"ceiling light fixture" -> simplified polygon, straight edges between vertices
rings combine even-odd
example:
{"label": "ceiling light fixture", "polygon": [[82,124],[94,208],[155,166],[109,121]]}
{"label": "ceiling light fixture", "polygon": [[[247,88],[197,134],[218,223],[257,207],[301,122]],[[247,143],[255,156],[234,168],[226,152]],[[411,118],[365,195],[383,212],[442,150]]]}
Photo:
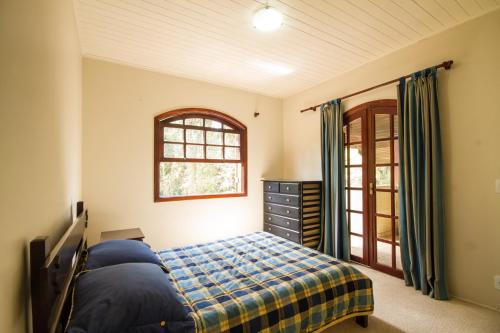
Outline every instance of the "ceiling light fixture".
{"label": "ceiling light fixture", "polygon": [[283,22],[283,17],[281,13],[277,10],[267,5],[263,8],[261,8],[254,13],[253,20],[253,26],[257,29],[261,31],[272,31],[276,30],[282,26]]}

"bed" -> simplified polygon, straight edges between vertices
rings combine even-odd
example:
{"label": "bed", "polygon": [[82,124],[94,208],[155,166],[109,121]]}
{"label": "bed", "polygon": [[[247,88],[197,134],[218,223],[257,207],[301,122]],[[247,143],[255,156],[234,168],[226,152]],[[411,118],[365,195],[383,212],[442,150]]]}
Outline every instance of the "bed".
{"label": "bed", "polygon": [[266,232],[256,232],[248,235],[197,245],[168,249],[160,252],[171,278],[191,311],[198,332],[311,332],[351,317],[370,315],[373,309],[372,281],[350,265],[340,262],[329,256]]}
{"label": "bed", "polygon": [[[372,281],[353,267],[321,253],[265,232],[257,232],[251,234],[208,243],[161,250],[159,254],[168,271],[168,275],[189,315],[194,320],[195,332],[319,332],[341,321],[355,317],[358,324],[366,328],[368,317],[373,311]],[[31,242],[32,298],[34,332],[51,333],[61,329],[67,321],[71,300],[70,294],[74,278],[80,268],[81,254],[86,247],[87,212],[83,212],[53,249],[49,251],[47,237],[39,237]]]}

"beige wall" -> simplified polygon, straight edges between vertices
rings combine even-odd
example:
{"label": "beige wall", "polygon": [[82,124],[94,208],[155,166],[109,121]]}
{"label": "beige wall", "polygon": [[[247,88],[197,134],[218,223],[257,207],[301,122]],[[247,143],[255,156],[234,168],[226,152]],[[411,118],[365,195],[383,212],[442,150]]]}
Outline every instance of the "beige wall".
{"label": "beige wall", "polygon": [[[289,177],[309,178],[313,179],[321,177],[320,160],[319,112],[298,113],[300,109],[406,74],[452,58],[455,62],[452,71],[439,72],[439,88],[443,135],[445,187],[447,268],[449,286],[452,294],[476,302],[500,309],[500,291],[493,288],[493,275],[500,275],[500,194],[495,193],[494,179],[500,179],[500,100],[498,96],[500,89],[500,11],[496,11],[407,47],[301,93],[285,99],[283,116],[284,140],[284,176]],[[394,86],[362,95],[346,101],[346,108],[374,99],[396,97]]]}
{"label": "beige wall", "polygon": [[[84,58],[83,65],[83,195],[90,208],[90,242],[96,242],[102,230],[140,226],[152,246],[159,248],[198,242],[261,230],[262,220],[262,186],[259,179],[263,176],[279,176],[281,172],[282,149],[281,100],[205,83],[96,60]],[[153,203],[153,117],[168,110],[184,107],[201,107],[214,109],[229,114],[246,125],[248,129],[248,197]],[[253,117],[254,110],[260,112],[258,119]]]}
{"label": "beige wall", "polygon": [[71,0],[34,1],[0,1],[0,157],[0,221],[2,230],[0,234],[0,276],[1,286],[0,309],[0,332],[26,332],[28,328],[29,309],[27,300],[28,288],[27,246],[30,240],[39,235],[58,235],[70,223],[72,204],[81,198],[81,56]]}

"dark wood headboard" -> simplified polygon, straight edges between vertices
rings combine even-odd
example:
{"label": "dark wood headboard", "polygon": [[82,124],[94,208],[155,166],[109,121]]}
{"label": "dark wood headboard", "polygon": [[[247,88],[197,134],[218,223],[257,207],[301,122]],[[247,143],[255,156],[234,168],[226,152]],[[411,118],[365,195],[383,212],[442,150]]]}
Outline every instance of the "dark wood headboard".
{"label": "dark wood headboard", "polygon": [[71,288],[76,273],[80,270],[82,254],[87,246],[86,229],[89,215],[80,201],[77,205],[77,219],[67,230],[61,238],[51,248],[48,236],[39,236],[30,242],[31,297],[32,303],[32,310],[33,332],[40,333],[53,333],[62,331],[69,312]]}

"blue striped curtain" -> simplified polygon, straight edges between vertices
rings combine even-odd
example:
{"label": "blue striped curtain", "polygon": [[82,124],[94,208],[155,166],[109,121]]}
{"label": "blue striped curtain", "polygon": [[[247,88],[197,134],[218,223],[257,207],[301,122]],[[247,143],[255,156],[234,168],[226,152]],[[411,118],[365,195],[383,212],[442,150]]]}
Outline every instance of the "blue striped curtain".
{"label": "blue striped curtain", "polygon": [[399,141],[400,163],[400,188],[399,192],[400,212],[400,238],[402,265],[406,284],[411,285],[424,294],[439,300],[449,299],[445,280],[444,251],[444,219],[441,139],[436,74],[436,68],[432,68],[413,74],[410,80],[401,79],[398,87]]}
{"label": "blue striped curtain", "polygon": [[320,250],[339,259],[345,260],[349,260],[349,242],[346,217],[345,190],[345,175],[343,131],[343,115],[339,99],[333,101],[326,103],[321,106],[321,146],[322,168],[323,183],[322,190],[323,199],[322,204],[322,236],[320,246]]}

